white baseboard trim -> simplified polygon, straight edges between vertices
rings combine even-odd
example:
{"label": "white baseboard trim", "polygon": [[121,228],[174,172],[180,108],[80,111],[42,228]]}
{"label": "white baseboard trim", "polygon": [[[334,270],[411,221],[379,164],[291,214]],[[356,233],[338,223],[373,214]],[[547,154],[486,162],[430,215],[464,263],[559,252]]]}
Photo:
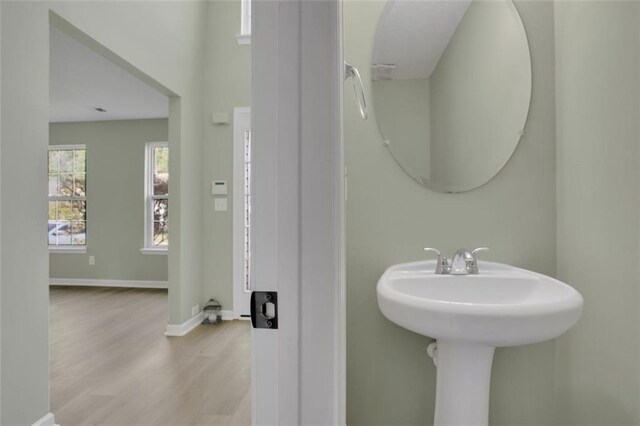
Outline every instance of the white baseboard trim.
{"label": "white baseboard trim", "polygon": [[179,325],[171,324],[167,324],[166,330],[164,334],[166,336],[173,336],[177,337],[186,335],[195,328],[202,323],[203,317],[203,312],[201,312],[196,315],[190,319],[183,323]]}
{"label": "white baseboard trim", "polygon": [[84,279],[50,278],[50,285],[55,286],[55,285],[70,286],[87,286],[110,287],[137,288],[147,288],[168,289],[168,281],[155,281],[133,280],[122,280]]}
{"label": "white baseboard trim", "polygon": [[[200,313],[188,320],[182,324],[178,325],[172,324],[167,324],[166,330],[164,334],[165,336],[178,337],[184,336],[201,324],[203,320],[204,316],[203,312]],[[227,311],[223,310],[221,313],[222,320],[226,321],[233,320],[233,311]]]}
{"label": "white baseboard trim", "polygon": [[56,426],[55,423],[54,415],[53,413],[49,413],[34,423],[32,426]]}

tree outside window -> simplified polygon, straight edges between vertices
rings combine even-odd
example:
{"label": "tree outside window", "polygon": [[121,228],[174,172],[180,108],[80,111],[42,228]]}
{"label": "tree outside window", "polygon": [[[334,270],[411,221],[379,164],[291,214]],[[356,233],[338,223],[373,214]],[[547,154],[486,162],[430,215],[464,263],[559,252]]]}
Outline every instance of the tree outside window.
{"label": "tree outside window", "polygon": [[48,152],[48,197],[49,201],[48,214],[48,245],[54,247],[77,246],[81,247],[86,245],[87,236],[86,217],[87,206],[86,191],[87,170],[86,165],[86,147],[82,145],[65,145],[63,146],[50,146]]}
{"label": "tree outside window", "polygon": [[153,142],[147,144],[147,160],[146,169],[147,173],[146,198],[147,207],[146,220],[147,225],[146,234],[146,246],[149,248],[167,248],[169,243],[169,149],[167,142]]}

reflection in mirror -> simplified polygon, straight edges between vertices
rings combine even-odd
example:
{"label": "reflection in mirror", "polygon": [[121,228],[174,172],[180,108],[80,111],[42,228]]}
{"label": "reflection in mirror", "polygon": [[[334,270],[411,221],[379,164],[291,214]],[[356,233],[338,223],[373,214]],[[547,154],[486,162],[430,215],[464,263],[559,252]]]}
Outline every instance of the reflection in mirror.
{"label": "reflection in mirror", "polygon": [[383,12],[376,31],[371,73],[375,117],[389,150],[400,166],[418,183],[441,192],[465,192],[485,184],[501,170],[513,153],[523,133],[531,96],[531,61],[525,31],[515,6],[510,0],[454,0],[448,1],[390,0]]}

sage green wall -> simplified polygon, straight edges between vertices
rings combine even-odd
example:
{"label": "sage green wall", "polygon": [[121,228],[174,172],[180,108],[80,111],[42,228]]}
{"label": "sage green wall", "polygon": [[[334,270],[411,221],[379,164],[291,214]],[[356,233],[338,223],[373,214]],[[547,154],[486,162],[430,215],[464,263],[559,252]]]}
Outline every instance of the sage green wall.
{"label": "sage green wall", "polygon": [[526,39],[522,37],[522,27],[509,4],[504,1],[472,1],[430,79],[431,142],[431,180],[444,188],[472,188],[491,179],[508,160],[519,139],[528,108],[531,89],[531,71]]}
{"label": "sage green wall", "polygon": [[[143,255],[139,250],[144,247],[144,224],[145,204],[144,183],[145,143],[168,141],[168,119],[134,120],[73,123],[56,123],[49,126],[49,145],[85,144],[87,148],[87,254],[50,254],[49,272],[51,278],[167,281],[167,255]],[[95,258],[95,265],[89,265],[88,258],[92,254]]]}
{"label": "sage green wall", "polygon": [[[2,145],[2,101],[1,103],[2,95],[2,8],[0,5],[0,148]],[[2,418],[2,403],[3,399],[2,394],[3,389],[2,382],[2,341],[3,343],[2,334],[2,316],[0,313],[0,421]],[[2,306],[2,264],[1,260],[2,258],[1,230],[2,226],[1,215],[1,206],[0,208],[0,309]],[[1,190],[1,159],[0,157],[0,192]]]}
{"label": "sage green wall", "polygon": [[[36,224],[46,223],[46,175],[46,157],[48,110],[48,56],[46,52],[48,36],[47,14],[38,14],[39,6],[35,3],[24,4],[2,2],[2,32],[0,36],[2,59],[1,139],[0,178],[1,239],[2,305],[0,309],[2,329],[2,364],[0,369],[2,406],[1,425],[31,425],[49,412],[48,315],[48,254],[44,229]],[[24,181],[25,175],[30,177],[29,191],[14,182]],[[39,45],[37,49],[29,49],[32,40]],[[24,63],[30,64],[24,67],[15,66]],[[23,37],[27,30],[30,37]]]}
{"label": "sage green wall", "polygon": [[[389,265],[425,258],[422,247],[435,245],[450,253],[459,247],[490,246],[492,250],[485,258],[527,268],[553,276],[556,268],[555,132],[553,3],[546,1],[518,1],[516,5],[522,17],[531,48],[533,72],[533,95],[526,135],[503,170],[485,186],[465,194],[444,194],[430,191],[412,181],[397,165],[384,147],[375,122],[375,109],[367,122],[359,118],[352,89],[347,86],[345,92],[345,148],[348,165],[347,238],[347,420],[350,425],[377,424],[381,425],[432,424],[436,370],[426,354],[427,339],[396,326],[382,316],[377,306],[375,289],[378,278]],[[553,406],[554,342],[522,347],[497,349],[494,362],[490,417],[492,424],[547,424],[551,423]],[[385,2],[348,0],[344,4],[345,59],[358,67],[364,79],[366,95],[371,98],[370,69],[372,46],[377,23]]]}
{"label": "sage green wall", "polygon": [[[203,254],[203,302],[214,296],[222,303],[224,310],[233,310],[232,262],[233,144],[233,122],[229,125],[213,126],[211,119],[211,113],[224,112],[233,117],[233,107],[250,107],[251,77],[251,45],[238,45],[234,36],[240,32],[240,0],[210,2],[208,6],[205,59],[204,102],[203,136],[204,135],[202,160],[203,164],[203,233],[204,237]],[[214,212],[214,198],[211,194],[211,184],[212,180],[227,180],[229,185],[228,212]]]}
{"label": "sage green wall", "polygon": [[640,1],[609,1],[555,2],[556,22],[557,115],[558,277],[578,289],[584,297],[584,313],[576,327],[557,341],[555,366],[556,376],[555,396],[558,415],[557,423],[565,425],[640,425],[640,336],[638,330],[640,322],[639,298],[640,294],[640,243]]}
{"label": "sage green wall", "polygon": [[413,176],[418,177],[427,182],[430,178],[430,136],[429,79],[412,79],[410,80],[382,80],[372,81],[372,92],[374,107],[377,113],[377,123],[384,137],[390,144],[395,156],[405,169]]}
{"label": "sage green wall", "polygon": [[[162,86],[170,97],[169,142],[172,158],[170,163],[172,208],[172,237],[168,260],[169,292],[169,323],[180,324],[191,318],[192,307],[201,303],[202,299],[202,148],[203,64],[207,2],[187,1],[146,2],[142,1],[112,2],[77,2],[57,1],[52,3],[53,10],[94,40],[112,51],[126,61],[123,66],[130,64]],[[155,28],[151,33],[141,28]]]}
{"label": "sage green wall", "polygon": [[[170,322],[179,324],[191,317],[191,307],[202,301],[202,179],[202,129],[203,33],[205,21],[205,4],[201,2],[74,2],[2,1],[1,51],[2,55],[2,111],[0,181],[2,231],[0,249],[2,267],[0,281],[2,288],[2,363],[0,373],[2,377],[2,425],[31,425],[49,411],[48,294],[49,254],[40,224],[46,223],[46,157],[48,141],[49,31],[50,10],[75,25],[91,39],[103,45],[101,52],[111,56],[114,52],[125,60],[124,66],[134,67],[153,78],[157,87],[164,87],[166,95],[178,95],[170,100],[169,139],[172,155],[170,170],[172,198],[180,207],[172,210],[172,243],[169,262]],[[27,175],[32,181],[29,191],[14,182],[22,182]]]}

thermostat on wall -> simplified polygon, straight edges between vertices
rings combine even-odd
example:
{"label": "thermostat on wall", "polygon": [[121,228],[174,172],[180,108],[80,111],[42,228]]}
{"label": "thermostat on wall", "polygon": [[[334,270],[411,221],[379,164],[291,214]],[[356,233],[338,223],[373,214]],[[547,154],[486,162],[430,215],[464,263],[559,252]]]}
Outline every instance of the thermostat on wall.
{"label": "thermostat on wall", "polygon": [[227,181],[213,181],[212,184],[212,195],[226,195],[228,194]]}

